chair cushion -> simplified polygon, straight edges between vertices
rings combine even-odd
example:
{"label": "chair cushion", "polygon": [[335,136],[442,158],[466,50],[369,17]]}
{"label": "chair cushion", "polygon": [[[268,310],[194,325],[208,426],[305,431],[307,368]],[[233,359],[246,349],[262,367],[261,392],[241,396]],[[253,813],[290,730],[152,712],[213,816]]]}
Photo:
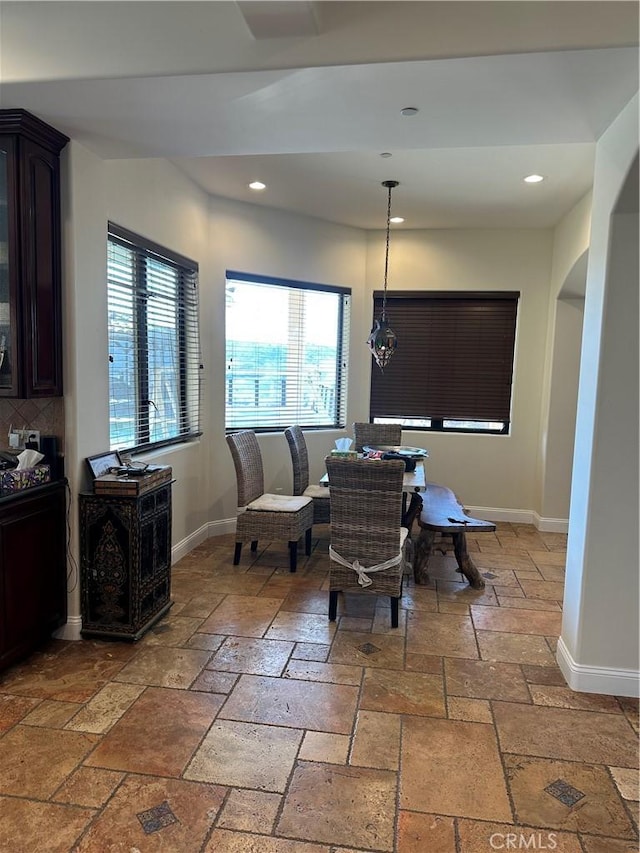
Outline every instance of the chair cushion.
{"label": "chair cushion", "polygon": [[247,511],[278,512],[287,512],[294,513],[299,511],[310,503],[312,498],[304,496],[295,496],[265,493],[247,505]]}
{"label": "chair cushion", "polygon": [[323,499],[330,500],[330,491],[329,487],[315,484],[307,487],[304,492],[304,496],[310,497],[313,499]]}

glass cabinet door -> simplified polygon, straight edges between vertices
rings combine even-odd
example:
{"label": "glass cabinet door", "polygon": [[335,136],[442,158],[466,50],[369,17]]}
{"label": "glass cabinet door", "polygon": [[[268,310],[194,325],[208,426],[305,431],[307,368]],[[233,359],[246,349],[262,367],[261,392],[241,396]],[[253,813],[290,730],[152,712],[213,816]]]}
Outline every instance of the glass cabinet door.
{"label": "glass cabinet door", "polygon": [[5,140],[0,146],[0,389],[9,389],[13,388],[14,374],[13,354],[14,346],[14,333],[12,316],[15,317],[15,306],[12,313],[11,297],[10,254],[10,219],[12,212],[10,200],[13,196],[10,184],[10,168],[12,153],[11,147]]}

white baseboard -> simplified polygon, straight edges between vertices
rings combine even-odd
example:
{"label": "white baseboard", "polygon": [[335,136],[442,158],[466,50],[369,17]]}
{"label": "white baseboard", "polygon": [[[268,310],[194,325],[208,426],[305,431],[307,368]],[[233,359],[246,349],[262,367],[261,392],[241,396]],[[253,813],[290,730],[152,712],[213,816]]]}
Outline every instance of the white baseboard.
{"label": "white baseboard", "polygon": [[227,533],[235,532],[236,526],[236,517],[229,519],[225,519],[218,521],[206,523],[172,547],[172,565],[176,563],[198,545],[202,542],[209,538]]}
{"label": "white baseboard", "polygon": [[556,656],[558,664],[570,688],[576,692],[594,693],[638,698],[640,694],[640,672],[626,669],[619,669],[582,665],[575,662],[568,650],[562,638],[558,640]]}
{"label": "white baseboard", "polygon": [[53,636],[57,639],[72,641],[77,641],[81,640],[82,617],[80,615],[68,617],[66,624],[56,631],[54,632]]}
{"label": "white baseboard", "polygon": [[568,533],[569,520],[560,518],[548,518],[539,516],[537,513],[534,513],[534,524],[539,531],[547,532]]}
{"label": "white baseboard", "polygon": [[465,504],[465,508],[470,515],[486,520],[496,522],[500,521],[521,524],[531,524],[541,531],[567,533],[568,529],[568,519],[545,518],[540,516],[534,511],[503,508],[471,506]]}

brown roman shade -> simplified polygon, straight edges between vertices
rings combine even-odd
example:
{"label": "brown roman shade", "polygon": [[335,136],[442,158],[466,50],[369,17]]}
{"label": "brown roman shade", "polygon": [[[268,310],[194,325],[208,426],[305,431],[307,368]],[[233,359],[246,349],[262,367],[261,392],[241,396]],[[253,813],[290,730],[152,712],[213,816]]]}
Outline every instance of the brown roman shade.
{"label": "brown roman shade", "polygon": [[[403,291],[387,296],[387,317],[398,338],[398,347],[391,362],[383,372],[374,366],[371,371],[370,419],[391,417],[442,420],[509,422],[514,354],[518,292],[482,292]],[[379,316],[382,304],[382,292],[374,292],[374,316]]]}

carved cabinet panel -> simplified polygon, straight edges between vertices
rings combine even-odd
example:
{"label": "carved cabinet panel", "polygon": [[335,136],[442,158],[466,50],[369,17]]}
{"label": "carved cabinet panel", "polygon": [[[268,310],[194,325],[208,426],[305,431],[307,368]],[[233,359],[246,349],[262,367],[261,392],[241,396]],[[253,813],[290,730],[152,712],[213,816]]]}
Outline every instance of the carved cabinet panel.
{"label": "carved cabinet panel", "polygon": [[171,528],[171,484],[167,483],[142,495],[128,497],[80,494],[80,519],[82,635],[137,640],[170,608]]}

